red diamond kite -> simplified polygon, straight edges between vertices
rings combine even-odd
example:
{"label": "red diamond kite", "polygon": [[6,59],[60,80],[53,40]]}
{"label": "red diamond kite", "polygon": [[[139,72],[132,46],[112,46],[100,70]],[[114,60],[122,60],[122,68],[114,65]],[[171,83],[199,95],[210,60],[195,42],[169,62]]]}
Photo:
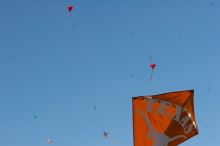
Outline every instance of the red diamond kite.
{"label": "red diamond kite", "polygon": [[70,5],[68,6],[67,7],[68,11],[71,12],[73,8],[73,7],[74,6]]}
{"label": "red diamond kite", "polygon": [[151,69],[153,70],[156,66],[156,64],[150,64]]}

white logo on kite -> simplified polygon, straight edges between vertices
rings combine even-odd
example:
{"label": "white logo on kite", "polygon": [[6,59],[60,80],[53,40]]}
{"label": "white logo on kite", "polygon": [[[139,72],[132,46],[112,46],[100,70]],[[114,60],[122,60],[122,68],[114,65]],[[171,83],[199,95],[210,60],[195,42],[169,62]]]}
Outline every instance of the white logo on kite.
{"label": "white logo on kite", "polygon": [[151,139],[153,141],[153,145],[151,146],[168,146],[169,142],[171,142],[177,139],[182,138],[186,139],[187,137],[184,135],[178,135],[171,138],[168,136],[162,133],[160,133],[154,129],[146,115],[145,115],[143,111],[139,110],[136,110],[136,112],[138,112],[143,118],[149,130],[149,132],[147,132],[147,137]]}

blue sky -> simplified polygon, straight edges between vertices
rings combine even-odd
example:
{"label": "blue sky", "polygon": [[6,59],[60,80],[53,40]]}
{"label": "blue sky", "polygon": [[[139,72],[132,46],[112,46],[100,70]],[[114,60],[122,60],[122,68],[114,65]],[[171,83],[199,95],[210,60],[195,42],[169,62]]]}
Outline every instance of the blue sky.
{"label": "blue sky", "polygon": [[[22,0],[18,1],[8,0],[0,0],[0,68],[0,145],[9,146],[48,146],[47,139],[53,139],[52,146],[113,146],[133,146],[131,100],[132,96],[166,93],[166,92],[191,89],[195,89],[195,111],[199,129],[199,135],[180,145],[183,146],[195,146],[220,145],[218,140],[220,128],[219,107],[219,79],[220,70],[218,66],[220,50],[220,2],[216,0],[106,0],[78,0],[74,1],[68,0]],[[153,62],[157,64],[152,82],[147,82],[150,75],[149,58],[150,53],[153,57]],[[70,17],[66,8],[70,3],[74,8]],[[109,138],[104,140],[102,132],[109,131]],[[133,74],[133,78],[128,74]]]}

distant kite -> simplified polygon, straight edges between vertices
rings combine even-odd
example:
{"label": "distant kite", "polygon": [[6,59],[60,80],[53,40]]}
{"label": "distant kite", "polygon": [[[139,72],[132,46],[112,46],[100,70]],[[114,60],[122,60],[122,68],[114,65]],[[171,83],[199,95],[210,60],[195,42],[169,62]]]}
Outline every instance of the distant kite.
{"label": "distant kite", "polygon": [[156,64],[150,64],[151,69],[153,70],[156,66]]}
{"label": "distant kite", "polygon": [[71,12],[73,10],[73,6],[72,5],[68,5],[70,6],[67,6],[68,11]]}
{"label": "distant kite", "polygon": [[150,64],[149,66],[151,69],[151,74],[149,78],[149,82],[152,80],[155,67],[156,67],[156,64],[152,63],[152,56],[149,56],[149,58],[150,62],[149,60]]}
{"label": "distant kite", "polygon": [[47,143],[50,144],[54,143],[53,142],[53,140],[49,139],[47,139]]}
{"label": "distant kite", "polygon": [[103,135],[107,140],[109,133],[105,131],[104,133],[103,131]]}
{"label": "distant kite", "polygon": [[68,5],[67,8],[69,16],[72,22],[72,25],[76,24],[74,22],[74,20],[72,14],[72,12],[74,8],[72,5]]}

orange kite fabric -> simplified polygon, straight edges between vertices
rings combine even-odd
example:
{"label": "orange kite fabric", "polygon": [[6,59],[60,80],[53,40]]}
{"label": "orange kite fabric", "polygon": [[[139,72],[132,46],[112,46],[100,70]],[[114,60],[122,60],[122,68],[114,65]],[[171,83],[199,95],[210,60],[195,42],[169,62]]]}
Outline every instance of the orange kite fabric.
{"label": "orange kite fabric", "polygon": [[133,130],[134,146],[176,146],[190,138],[198,134],[198,128],[196,122],[194,111],[194,103],[193,99],[194,91],[192,90],[185,91],[181,91],[162,94],[149,96],[143,96],[133,97],[132,101],[133,115]]}

